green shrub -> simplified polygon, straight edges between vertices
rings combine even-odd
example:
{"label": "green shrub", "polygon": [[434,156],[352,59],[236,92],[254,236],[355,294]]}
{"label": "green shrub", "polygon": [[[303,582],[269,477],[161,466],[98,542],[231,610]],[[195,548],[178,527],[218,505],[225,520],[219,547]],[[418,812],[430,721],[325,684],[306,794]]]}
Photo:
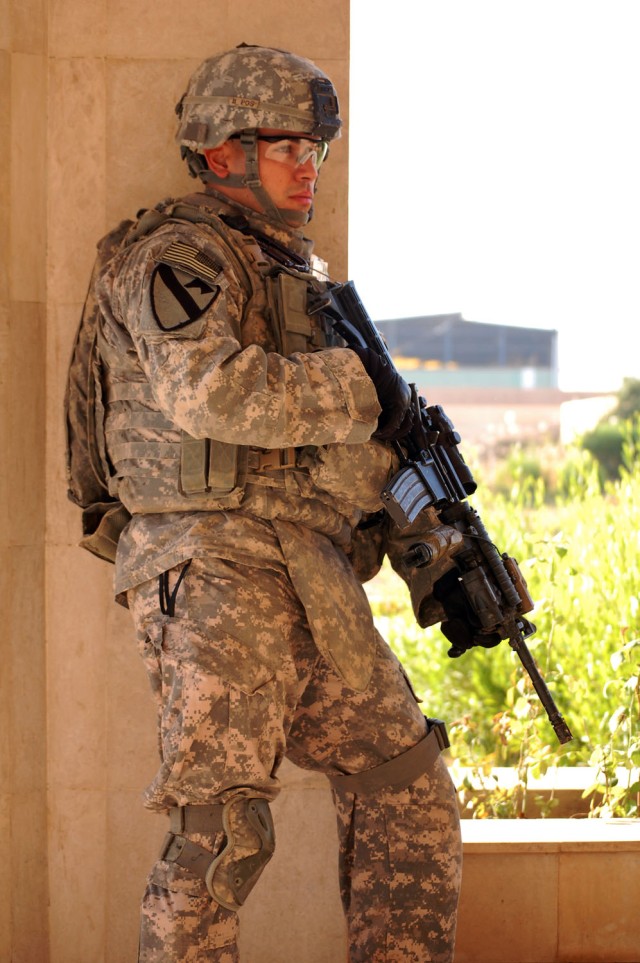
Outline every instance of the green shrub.
{"label": "green shrub", "polygon": [[600,466],[602,480],[607,479],[611,480],[617,478],[623,461],[623,452],[626,434],[624,423],[608,422],[599,425],[584,435],[581,442],[584,449],[594,456]]}
{"label": "green shrub", "polygon": [[640,380],[629,378],[625,378],[623,384],[618,393],[618,402],[614,414],[620,420],[626,420],[633,419],[640,415]]}
{"label": "green shrub", "polygon": [[[395,585],[396,576],[387,569],[382,575],[390,588],[372,603],[379,627],[406,666],[427,713],[447,718],[451,732],[453,757],[460,764],[486,772],[493,766],[516,766],[521,790],[528,775],[542,773],[549,765],[595,765],[599,771],[598,781],[591,789],[593,810],[624,814],[637,814],[637,786],[614,784],[614,771],[622,765],[630,774],[640,763],[640,711],[638,688],[640,669],[640,474],[636,442],[626,437],[622,471],[618,480],[601,485],[595,460],[584,451],[572,451],[556,474],[557,489],[553,498],[539,475],[532,483],[525,472],[515,477],[508,491],[496,492],[485,486],[471,499],[498,548],[516,556],[537,604],[532,617],[538,632],[527,642],[575,738],[570,744],[561,748],[517,658],[507,644],[488,650],[477,648],[454,661],[446,657],[447,644],[437,627],[424,631],[415,624],[404,587]],[[518,799],[500,799],[499,790],[489,804],[490,813],[517,815]]]}

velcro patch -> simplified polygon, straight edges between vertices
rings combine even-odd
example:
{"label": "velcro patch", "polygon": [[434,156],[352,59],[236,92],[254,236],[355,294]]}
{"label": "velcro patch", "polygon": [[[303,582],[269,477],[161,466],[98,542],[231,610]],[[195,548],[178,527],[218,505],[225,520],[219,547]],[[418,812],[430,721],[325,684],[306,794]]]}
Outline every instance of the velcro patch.
{"label": "velcro patch", "polygon": [[226,284],[223,269],[206,254],[193,245],[177,240],[164,250],[152,275],[150,296],[153,315],[160,328],[165,331],[176,331],[189,325],[200,318],[211,305],[219,292]]}
{"label": "velcro patch", "polygon": [[219,286],[214,286],[202,279],[168,264],[160,263],[155,269],[152,276],[150,297],[153,314],[160,328],[166,331],[174,331],[192,323],[202,316],[214,301],[219,291]]}
{"label": "velcro patch", "polygon": [[186,271],[196,277],[208,282],[213,286],[223,286],[223,269],[206,254],[194,246],[183,242],[174,242],[164,251],[160,260],[164,263]]}

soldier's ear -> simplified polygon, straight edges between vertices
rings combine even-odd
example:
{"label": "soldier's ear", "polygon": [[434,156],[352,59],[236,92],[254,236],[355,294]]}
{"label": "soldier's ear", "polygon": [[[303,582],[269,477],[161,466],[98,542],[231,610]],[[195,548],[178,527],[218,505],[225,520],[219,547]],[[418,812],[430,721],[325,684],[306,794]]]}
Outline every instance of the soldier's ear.
{"label": "soldier's ear", "polygon": [[214,148],[204,148],[203,153],[209,168],[219,177],[225,178],[229,175],[230,171],[228,151],[226,143]]}

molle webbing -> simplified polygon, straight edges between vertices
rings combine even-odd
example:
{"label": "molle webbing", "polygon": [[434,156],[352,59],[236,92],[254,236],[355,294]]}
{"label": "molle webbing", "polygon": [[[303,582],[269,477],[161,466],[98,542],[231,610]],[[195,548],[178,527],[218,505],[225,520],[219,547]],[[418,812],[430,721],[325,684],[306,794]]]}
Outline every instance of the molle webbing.
{"label": "molle webbing", "polygon": [[[237,507],[241,500],[248,472],[261,474],[295,466],[295,458],[290,457],[288,451],[259,453],[258,458],[248,447],[205,438],[196,438],[178,429],[160,413],[149,383],[141,381],[123,381],[107,385],[105,401],[112,413],[120,415],[110,423],[107,449],[115,470],[109,488],[111,495],[118,496],[121,481],[129,479],[135,485],[148,474],[148,466],[153,463],[163,478],[176,477],[176,494],[192,499],[193,503],[210,507]],[[246,317],[260,298],[266,283],[268,304],[277,350],[286,355],[326,347],[330,342],[319,317],[310,317],[307,313],[308,280],[306,274],[284,266],[275,269],[268,252],[279,245],[265,235],[266,251],[261,250],[260,239],[252,235],[249,228],[242,230],[207,209],[199,195],[190,195],[180,201],[167,203],[162,210],[148,210],[128,234],[127,243],[131,243],[168,223],[190,222],[213,232],[244,293]],[[160,503],[141,500],[136,503],[129,492],[128,496],[136,511],[158,510]],[[145,430],[162,436],[146,442]],[[134,441],[125,436],[132,428],[138,434]],[[234,335],[242,343],[242,331],[239,325]],[[103,351],[110,351],[109,344],[102,344]]]}
{"label": "molle webbing", "polygon": [[247,456],[246,449],[239,446],[210,439],[196,439],[182,431],[180,478],[181,489],[185,495],[209,492],[213,494],[226,494],[231,492],[243,482],[246,475],[246,464]]}
{"label": "molle webbing", "polygon": [[428,731],[426,736],[416,745],[390,760],[368,770],[350,775],[328,776],[333,789],[358,795],[364,795],[383,792],[390,789],[399,790],[406,788],[420,775],[427,771],[434,763],[441,751],[449,746],[445,723],[436,719],[426,719]]}

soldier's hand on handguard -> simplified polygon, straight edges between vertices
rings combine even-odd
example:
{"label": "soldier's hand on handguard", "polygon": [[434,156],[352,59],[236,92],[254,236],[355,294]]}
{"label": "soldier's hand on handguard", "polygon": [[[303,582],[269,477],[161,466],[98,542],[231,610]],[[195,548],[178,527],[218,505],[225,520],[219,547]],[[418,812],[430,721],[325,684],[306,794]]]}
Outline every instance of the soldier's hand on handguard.
{"label": "soldier's hand on handguard", "polygon": [[445,609],[446,619],[441,622],[440,629],[447,640],[452,644],[447,653],[450,658],[458,658],[471,648],[478,646],[489,648],[496,646],[501,642],[500,634],[482,632],[477,619],[458,579],[456,571],[452,569],[443,576],[433,586],[433,596]]}
{"label": "soldier's hand on handguard", "polygon": [[411,429],[413,421],[411,406],[411,390],[409,386],[393,367],[384,363],[376,352],[366,347],[352,346],[352,350],[358,355],[369,377],[374,384],[382,411],[378,420],[378,426],[372,437],[378,440],[385,441],[398,440],[406,436]]}

